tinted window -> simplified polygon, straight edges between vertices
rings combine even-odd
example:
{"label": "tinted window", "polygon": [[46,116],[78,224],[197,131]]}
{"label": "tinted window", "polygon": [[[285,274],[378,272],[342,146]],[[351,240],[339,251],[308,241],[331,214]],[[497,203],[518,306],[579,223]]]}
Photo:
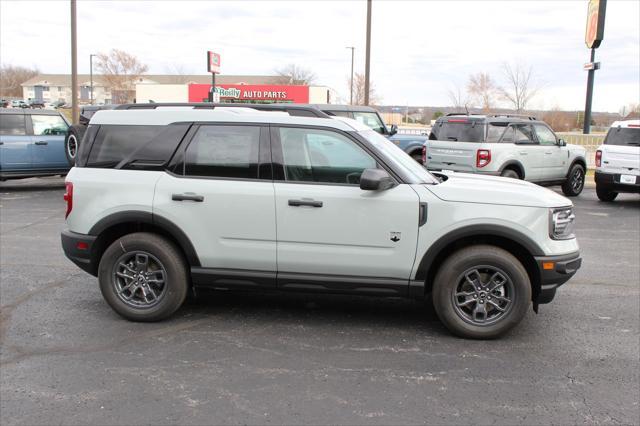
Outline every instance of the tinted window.
{"label": "tinted window", "polygon": [[371,112],[353,112],[354,119],[369,127],[382,135],[384,132],[384,126],[380,118],[377,113]]}
{"label": "tinted window", "polygon": [[25,135],[26,131],[24,115],[12,114],[0,114],[0,135]]}
{"label": "tinted window", "polygon": [[621,145],[640,146],[640,128],[611,128],[608,132],[604,142],[604,144],[609,145]]}
{"label": "tinted window", "polygon": [[528,125],[515,125],[515,142],[520,143],[535,143],[535,140],[532,127]]}
{"label": "tinted window", "polygon": [[34,135],[40,136],[41,135],[65,135],[67,131],[68,125],[60,116],[52,115],[31,115]]}
{"label": "tinted window", "polygon": [[504,133],[507,128],[507,124],[498,124],[490,123],[487,128],[487,132],[486,143],[495,143],[499,142]]}
{"label": "tinted window", "polygon": [[337,133],[323,130],[291,128],[279,128],[283,155],[285,174],[285,179],[289,181],[299,181],[350,184],[359,185],[360,176],[365,169],[378,167],[375,159],[350,139]]}
{"label": "tinted window", "polygon": [[539,143],[543,145],[556,145],[557,142],[555,134],[546,126],[541,124],[535,124],[534,127],[535,128]]}
{"label": "tinted window", "polygon": [[484,126],[481,122],[473,121],[469,121],[464,119],[458,120],[453,119],[449,121],[443,121],[435,125],[429,138],[444,141],[484,142]]}
{"label": "tinted window", "polygon": [[256,126],[201,126],[186,150],[185,165],[185,175],[198,176],[238,178],[257,178],[259,151],[260,128]]}
{"label": "tinted window", "polygon": [[89,155],[87,166],[92,167],[113,167],[156,137],[161,131],[165,129],[165,126],[146,126],[124,125],[101,125],[96,136]]}
{"label": "tinted window", "polygon": [[502,136],[501,142],[504,143],[514,143],[515,141],[515,126],[509,126],[505,131]]}
{"label": "tinted window", "polygon": [[328,111],[323,111],[329,115],[334,116],[339,116],[353,119],[353,116],[351,112],[345,111],[330,111],[326,110]]}

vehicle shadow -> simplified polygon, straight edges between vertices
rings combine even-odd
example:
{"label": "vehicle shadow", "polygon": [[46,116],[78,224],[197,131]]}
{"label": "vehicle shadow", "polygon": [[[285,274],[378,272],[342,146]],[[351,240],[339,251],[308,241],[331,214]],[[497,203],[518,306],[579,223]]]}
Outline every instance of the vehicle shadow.
{"label": "vehicle shadow", "polygon": [[33,178],[9,180],[0,182],[0,192],[22,192],[45,191],[52,191],[66,188],[65,187],[64,177],[48,177],[46,178]]}
{"label": "vehicle shadow", "polygon": [[430,334],[443,335],[450,335],[439,321],[430,303],[406,299],[322,294],[272,292],[255,292],[199,290],[197,296],[188,298],[187,303],[179,310],[178,315],[190,316],[195,315],[236,315],[241,314],[243,318],[275,323],[284,321],[303,322],[307,325],[333,324],[342,328],[346,325],[353,328],[382,326],[411,331],[424,332],[427,327]]}

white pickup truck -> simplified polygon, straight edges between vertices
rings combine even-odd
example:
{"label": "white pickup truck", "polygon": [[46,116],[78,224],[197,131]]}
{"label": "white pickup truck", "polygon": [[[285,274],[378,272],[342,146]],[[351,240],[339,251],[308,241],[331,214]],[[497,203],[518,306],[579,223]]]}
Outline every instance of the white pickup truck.
{"label": "white pickup truck", "polygon": [[494,175],[530,181],[542,185],[561,185],[565,196],[578,196],[584,187],[586,164],[585,148],[577,145],[569,145],[555,135],[546,123],[530,117],[503,115],[474,115],[450,114],[438,119],[433,127],[428,140],[423,147],[423,164],[431,171],[450,171]]}

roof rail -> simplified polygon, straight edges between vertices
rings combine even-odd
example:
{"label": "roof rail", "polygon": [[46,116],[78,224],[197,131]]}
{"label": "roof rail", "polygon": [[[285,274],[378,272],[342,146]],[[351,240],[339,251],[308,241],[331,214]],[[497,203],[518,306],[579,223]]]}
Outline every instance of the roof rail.
{"label": "roof rail", "polygon": [[459,112],[449,113],[445,114],[445,117],[451,116],[455,116],[462,115],[467,116],[471,115],[478,116],[483,115],[485,114],[475,113],[467,113],[466,111],[464,112]]}
{"label": "roof rail", "polygon": [[536,117],[522,114],[491,114],[493,115],[489,115],[489,117],[499,117],[514,118],[518,118],[527,119],[533,121],[537,120],[537,118]]}
{"label": "roof rail", "polygon": [[270,104],[228,103],[155,103],[144,103],[122,104],[114,108],[117,110],[130,110],[153,109],[168,107],[191,107],[197,109],[234,108],[249,108],[261,111],[267,111],[286,112],[292,116],[298,116],[322,118],[331,118],[329,115],[316,108],[307,105],[285,104]]}

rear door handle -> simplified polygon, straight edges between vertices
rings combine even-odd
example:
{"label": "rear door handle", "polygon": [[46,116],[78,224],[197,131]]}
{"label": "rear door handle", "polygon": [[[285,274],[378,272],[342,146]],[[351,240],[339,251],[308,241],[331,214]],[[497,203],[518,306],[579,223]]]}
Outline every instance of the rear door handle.
{"label": "rear door handle", "polygon": [[46,141],[37,141],[36,140],[35,145],[48,145],[48,142]]}
{"label": "rear door handle", "polygon": [[288,205],[291,206],[296,207],[303,206],[307,206],[319,208],[323,206],[323,202],[321,201],[309,200],[295,200],[291,199],[289,200],[288,201]]}
{"label": "rear door handle", "polygon": [[551,151],[547,151],[546,153],[545,151],[545,155],[550,155],[553,153]]}
{"label": "rear door handle", "polygon": [[172,194],[172,200],[175,201],[187,201],[202,202],[204,201],[204,197],[200,195],[192,194]]}
{"label": "rear door handle", "polygon": [[527,152],[525,151],[520,151],[519,154],[523,155],[527,155]]}

